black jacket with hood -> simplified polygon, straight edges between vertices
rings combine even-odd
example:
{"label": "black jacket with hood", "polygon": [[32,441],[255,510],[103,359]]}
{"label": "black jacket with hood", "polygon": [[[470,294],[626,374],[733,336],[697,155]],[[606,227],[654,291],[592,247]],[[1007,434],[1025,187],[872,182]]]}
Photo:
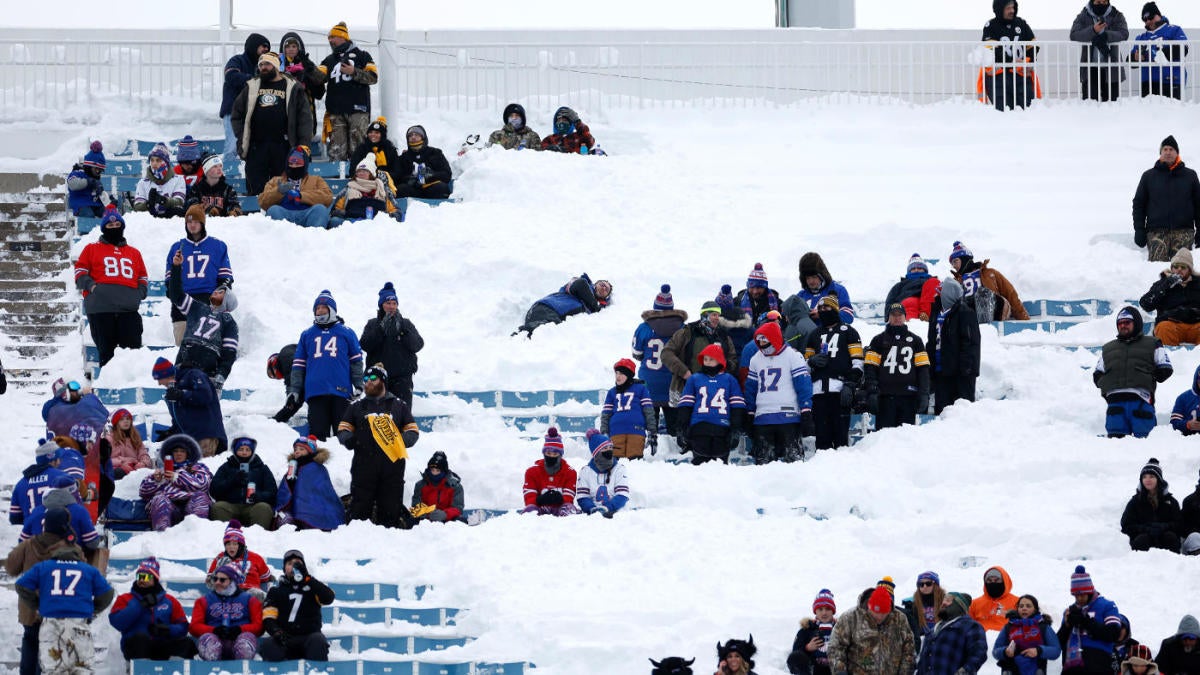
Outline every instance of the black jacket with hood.
{"label": "black jacket with hood", "polygon": [[[982,35],[982,41],[997,41],[1008,43],[1035,40],[1034,32],[1024,20],[1018,16],[1019,6],[1014,0],[992,0],[994,17],[985,24]],[[996,63],[1032,62],[1036,54],[1037,47],[1017,47],[1010,44],[993,49]],[[1010,2],[1014,3],[1014,18],[1008,21],[1003,18],[1004,7]]]}
{"label": "black jacket with hood", "polygon": [[[291,77],[299,83],[307,95],[313,120],[312,131],[309,140],[315,138],[317,129],[315,101],[323,98],[326,90],[326,77],[316,66],[307,53],[302,37],[296,32],[292,31],[284,34],[281,40],[278,54],[281,61],[281,68]],[[299,47],[296,57],[293,61],[288,61],[285,52],[285,44],[291,40],[295,40]],[[298,72],[289,72],[288,67],[298,65],[303,69]]]}

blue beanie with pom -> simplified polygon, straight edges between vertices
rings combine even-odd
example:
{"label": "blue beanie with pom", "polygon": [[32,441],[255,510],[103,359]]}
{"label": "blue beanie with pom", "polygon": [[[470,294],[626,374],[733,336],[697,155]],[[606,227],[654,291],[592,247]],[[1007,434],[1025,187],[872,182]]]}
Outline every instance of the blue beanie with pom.
{"label": "blue beanie with pom", "polygon": [[655,298],[653,305],[653,310],[674,310],[673,297],[671,293],[671,288],[669,284],[661,284],[660,292]]}

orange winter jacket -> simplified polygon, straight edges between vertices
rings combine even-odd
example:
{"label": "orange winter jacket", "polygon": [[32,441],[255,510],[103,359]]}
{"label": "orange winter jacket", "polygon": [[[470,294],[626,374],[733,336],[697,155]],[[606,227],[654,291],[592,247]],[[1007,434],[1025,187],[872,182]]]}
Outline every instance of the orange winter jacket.
{"label": "orange winter jacket", "polygon": [[[988,267],[990,260],[986,259],[980,263],[980,278],[983,285],[1008,302],[1011,318],[1018,320],[1026,320],[1030,318],[1015,288],[1004,275],[997,271]],[[957,271],[952,271],[954,278],[961,283],[963,274]]]}
{"label": "orange winter jacket", "polygon": [[979,623],[988,631],[999,631],[1007,625],[1007,613],[1016,608],[1018,597],[1011,593],[1012,585],[1011,578],[1004,568],[998,566],[988,567],[984,574],[993,569],[999,572],[1004,584],[1004,593],[998,598],[993,598],[988,595],[985,587],[983,594],[972,601],[969,610],[970,617]]}

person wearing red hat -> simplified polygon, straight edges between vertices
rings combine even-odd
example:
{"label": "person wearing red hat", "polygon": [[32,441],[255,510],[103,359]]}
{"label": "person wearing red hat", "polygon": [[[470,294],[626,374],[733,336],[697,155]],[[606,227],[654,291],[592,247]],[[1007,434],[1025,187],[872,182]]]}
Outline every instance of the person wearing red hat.
{"label": "person wearing red hat", "polygon": [[636,364],[630,358],[622,358],[614,364],[615,386],[606,393],[601,415],[600,432],[611,438],[614,454],[618,457],[642,459],[647,444],[651,449],[652,456],[657,453],[657,429],[653,401],[644,382],[635,378]]}
{"label": "person wearing red hat", "polygon": [[795,675],[831,675],[827,650],[828,643],[837,620],[835,615],[836,605],[832,592],[822,588],[812,603],[813,618],[802,619],[787,661],[789,672]]}
{"label": "person wearing red hat", "polygon": [[526,470],[523,490],[524,508],[521,513],[536,513],[540,515],[566,516],[579,512],[574,504],[577,484],[577,473],[563,457],[564,445],[562,438],[555,427],[550,427],[545,436],[542,450],[543,458]]}
{"label": "person wearing red hat", "polygon": [[834,628],[827,649],[832,673],[851,675],[908,675],[913,672],[915,651],[913,634],[902,611],[895,607],[892,593],[885,586],[876,586],[867,597],[865,602],[841,616]]}
{"label": "person wearing red hat", "polygon": [[128,474],[140,469],[153,468],[153,462],[147,451],[139,432],[133,424],[132,414],[124,407],[114,413],[111,419],[111,427],[103,436],[110,445],[114,476],[118,480]]}
{"label": "person wearing red hat", "polygon": [[812,410],[813,383],[804,356],[784,342],[782,330],[778,323],[766,322],[756,330],[753,340],[760,352],[752,357],[746,382],[745,395],[747,409],[753,417],[755,463],[762,464],[778,459],[790,462],[810,458],[816,451],[815,428]]}
{"label": "person wearing red hat", "polygon": [[734,377],[726,372],[725,350],[720,344],[710,344],[699,353],[700,370],[688,378],[678,402],[677,415],[681,431],[680,450],[693,452],[692,463],[696,465],[717,459],[727,464],[730,451],[739,445],[746,406],[740,386]]}

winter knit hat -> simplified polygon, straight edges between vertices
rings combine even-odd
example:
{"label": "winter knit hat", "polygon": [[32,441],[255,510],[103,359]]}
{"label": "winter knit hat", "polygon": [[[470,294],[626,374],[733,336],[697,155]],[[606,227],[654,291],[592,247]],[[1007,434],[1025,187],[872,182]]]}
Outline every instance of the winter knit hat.
{"label": "winter knit hat", "polygon": [[936,586],[940,586],[940,577],[936,572],[930,571],[925,571],[920,574],[917,579],[918,588],[921,582],[926,581],[931,581]]}
{"label": "winter knit hat", "polygon": [[831,293],[821,298],[817,306],[818,311],[824,308],[828,308],[837,311],[840,309],[840,299],[836,293]]}
{"label": "winter knit hat", "polygon": [[153,158],[157,157],[163,160],[169,168],[171,162],[170,153],[168,147],[162,142],[155,144],[148,154],[148,158]]}
{"label": "winter knit hat", "polygon": [[388,379],[388,373],[385,367],[380,363],[376,363],[367,368],[364,374],[364,382],[369,376],[374,376],[386,383]]}
{"label": "winter knit hat", "polygon": [[885,588],[881,586],[877,586],[872,592],[868,599],[867,607],[869,611],[877,613],[886,613],[892,610],[894,603],[893,595]]}
{"label": "winter knit hat", "polygon": [[655,298],[653,305],[653,310],[657,310],[661,311],[674,309],[673,297],[671,293],[671,288],[669,284],[662,284],[659,294]]}
{"label": "winter knit hat", "polygon": [[368,152],[358,164],[355,169],[356,173],[359,170],[367,170],[373,178],[377,173],[377,164],[374,153]]}
{"label": "winter knit hat", "polygon": [[90,152],[84,155],[83,164],[86,167],[99,168],[102,172],[106,167],[106,159],[103,153],[103,146],[98,139],[90,144]]}
{"label": "winter knit hat", "polygon": [[[712,301],[707,301],[702,304],[700,312],[701,317],[703,318],[705,314],[712,313],[721,313],[722,307],[718,302]],[[722,287],[727,288],[728,286]]]}
{"label": "winter knit hat", "polygon": [[300,437],[295,440],[292,447],[294,448],[298,445],[302,445],[308,448],[310,452],[315,454],[317,450],[316,441],[316,437],[311,435],[304,437]]}
{"label": "winter knit hat", "polygon": [[1070,585],[1070,592],[1072,595],[1083,594],[1090,594],[1095,592],[1095,588],[1091,578],[1083,565],[1077,565],[1074,572],[1071,576]]}
{"label": "winter knit hat", "polygon": [[1147,464],[1143,466],[1139,474],[1139,489],[1140,487],[1140,478],[1148,474],[1152,475],[1157,479],[1160,491],[1165,489],[1166,485],[1158,459],[1152,457],[1148,460]]}
{"label": "winter knit hat", "polygon": [[777,322],[782,320],[782,314],[777,310],[769,310],[764,316],[764,321],[769,322]]}
{"label": "winter knit hat", "polygon": [[630,358],[622,358],[614,364],[614,371],[619,372],[624,372],[628,378],[632,379],[634,377],[636,370],[636,365]]}
{"label": "winter knit hat", "polygon": [[152,377],[157,381],[169,378],[173,378],[177,375],[177,371],[173,364],[165,358],[159,357],[155,362],[152,371]]}
{"label": "winter knit hat", "polygon": [[377,131],[381,133],[382,139],[386,139],[387,135],[387,118],[381,115],[369,124],[366,131]]}
{"label": "winter knit hat", "polygon": [[757,287],[764,288],[768,288],[768,279],[762,264],[756,262],[753,269],[750,273],[747,280],[747,288],[753,288]]}
{"label": "winter knit hat", "polygon": [[812,605],[812,609],[814,613],[820,608],[825,607],[836,613],[836,604],[832,592],[828,589],[821,589],[815,598]]}
{"label": "winter knit hat", "polygon": [[314,301],[312,308],[314,312],[319,306],[323,305],[327,306],[332,314],[337,314],[337,305],[330,291],[326,289],[321,291],[320,293]]}
{"label": "winter knit hat", "polygon": [[1160,150],[1164,147],[1170,147],[1174,149],[1178,154],[1179,150],[1179,147],[1173,135],[1169,135],[1161,142],[1160,146]]}
{"label": "winter knit hat", "polygon": [[910,274],[918,271],[928,272],[928,266],[926,262],[919,254],[914,252],[910,258],[906,270],[906,272]]}
{"label": "winter knit hat", "polygon": [[257,444],[256,440],[250,437],[242,436],[234,439],[231,444],[230,448],[231,452],[237,453],[235,452],[242,447],[249,447],[252,453],[256,451]]}
{"label": "winter knit hat", "polygon": [[448,461],[446,454],[442,451],[435,451],[427,463],[427,467],[436,467],[444,474],[449,472]]}
{"label": "winter knit hat", "polygon": [[1116,321],[1118,324],[1123,321],[1135,321],[1135,318],[1132,312],[1128,308],[1124,308],[1118,313],[1116,317]]}
{"label": "winter knit hat", "polygon": [[963,616],[968,613],[972,600],[971,596],[967,594],[959,592],[952,592],[948,594],[952,601],[950,606],[948,612],[952,618]]}
{"label": "winter knit hat", "polygon": [[101,228],[105,228],[111,223],[115,222],[119,224],[122,229],[125,227],[125,222],[116,205],[110,203],[105,209],[104,215],[101,218]]}
{"label": "winter knit hat", "polygon": [[1180,263],[1185,264],[1188,266],[1190,272],[1194,273],[1195,271],[1193,260],[1193,256],[1191,252],[1188,248],[1180,248],[1172,258],[1170,262],[1172,265]]}
{"label": "winter knit hat", "polygon": [[613,447],[611,440],[607,435],[603,434],[596,429],[589,429],[586,433],[590,452],[593,457],[607,450],[611,451]]}
{"label": "winter knit hat", "polygon": [[973,253],[960,241],[955,241],[950,255],[948,259],[953,260],[959,258],[969,259],[973,258]]}
{"label": "winter knit hat", "polygon": [[241,523],[236,519],[231,519],[228,524],[223,536],[222,543],[227,543],[231,541],[235,541],[244,546],[246,542]]}
{"label": "winter knit hat", "polygon": [[52,534],[65,538],[71,538],[72,531],[69,511],[65,508],[53,508],[46,511],[43,522],[43,531]]}
{"label": "winter knit hat", "polygon": [[392,282],[388,281],[380,290],[378,293],[378,307],[381,308],[384,303],[388,301],[392,301],[399,302]]}
{"label": "winter knit hat", "polygon": [[114,412],[110,420],[113,426],[115,426],[123,419],[127,418],[132,419],[132,414],[126,408],[121,408]]}
{"label": "winter knit hat", "polygon": [[202,171],[206,174],[212,169],[218,167],[223,168],[223,160],[221,156],[217,154],[211,154],[205,158],[202,164]]}
{"label": "winter knit hat", "polygon": [[232,580],[232,585],[240,586],[243,582],[244,579],[240,570],[238,567],[230,563],[227,563],[220,566],[215,570],[215,574],[223,574]]}
{"label": "winter knit hat", "polygon": [[734,299],[731,286],[726,284],[721,287],[720,292],[715,299],[715,303],[718,308],[725,309],[733,308]]}
{"label": "winter knit hat", "polygon": [[754,669],[754,662],[752,658],[758,649],[754,646],[752,634],[748,640],[744,641],[736,639],[730,639],[723,645],[717,644],[718,658],[721,660],[725,659],[729,653],[735,652],[740,655],[750,669]]}
{"label": "winter knit hat", "polygon": [[1141,16],[1143,21],[1147,21],[1161,14],[1156,2],[1148,2],[1143,5]]}
{"label": "winter knit hat", "polygon": [[703,357],[709,357],[715,360],[723,370],[727,368],[727,361],[725,357],[724,350],[720,344],[710,344],[703,349],[697,357],[697,362],[703,366]]}
{"label": "winter knit hat", "polygon": [[877,583],[877,587],[885,589],[892,597],[894,602],[896,585],[892,577],[888,576],[884,576]]}
{"label": "winter knit hat", "polygon": [[563,440],[556,427],[549,427],[544,438],[543,448],[542,449],[543,453],[548,452],[556,452],[561,455],[564,451],[564,445]]}
{"label": "winter knit hat", "polygon": [[186,135],[179,141],[177,145],[176,157],[178,162],[198,162],[201,158],[201,152],[199,144],[191,135]]}
{"label": "winter knit hat", "polygon": [[35,459],[38,464],[48,464],[59,457],[59,445],[52,439],[47,439],[40,442],[35,452]]}
{"label": "winter knit hat", "polygon": [[256,66],[261,66],[264,62],[272,65],[276,71],[279,71],[281,67],[281,61],[279,55],[274,52],[268,51],[260,55]]}
{"label": "winter knit hat", "polygon": [[294,549],[286,551],[281,560],[285,566],[290,560],[297,559],[302,562],[305,562],[304,556],[301,551]]}
{"label": "winter knit hat", "polygon": [[347,24],[343,21],[338,23],[330,29],[327,37],[339,37],[345,40],[350,40]]}
{"label": "winter knit hat", "polygon": [[[407,147],[415,151],[417,151],[424,147],[428,142],[427,133],[423,126],[419,125],[413,125],[407,129],[405,135]],[[414,133],[420,134],[421,141],[417,143],[408,142],[408,136]]]}
{"label": "winter knit hat", "polygon": [[299,159],[303,161],[305,167],[307,167],[311,160],[311,152],[307,145],[296,145],[289,154],[287,159],[289,166],[293,159]]}
{"label": "winter knit hat", "polygon": [[189,207],[185,213],[185,229],[187,220],[193,220],[201,224],[202,228],[202,232],[205,231],[206,221],[206,214],[203,205],[197,203]]}
{"label": "winter knit hat", "polygon": [[155,556],[150,556],[141,562],[137,568],[135,573],[135,577],[143,573],[150,574],[156,581],[161,582],[160,565]]}

